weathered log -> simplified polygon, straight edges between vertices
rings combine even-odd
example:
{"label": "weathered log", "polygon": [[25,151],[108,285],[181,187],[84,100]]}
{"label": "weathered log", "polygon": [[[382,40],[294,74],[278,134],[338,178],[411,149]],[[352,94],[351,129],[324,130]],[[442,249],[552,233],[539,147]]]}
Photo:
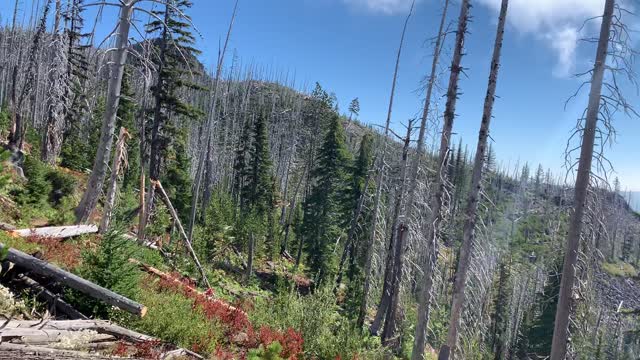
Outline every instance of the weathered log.
{"label": "weathered log", "polygon": [[0,243],[0,249],[8,249],[6,260],[10,261],[39,275],[52,278],[76,290],[103,301],[108,304],[119,308],[138,316],[143,317],[147,311],[146,307],[123,296],[97,285],[78,276],[63,270],[45,261],[33,257],[15,249],[9,248]]}
{"label": "weathered log", "polygon": [[15,280],[31,290],[32,293],[37,297],[55,306],[55,309],[66,315],[71,319],[88,319],[86,316],[78,311],[58,296],[47,289],[39,283],[31,278],[21,273],[16,280]]}
{"label": "weathered log", "polygon": [[95,331],[100,334],[105,334],[134,343],[152,341],[157,339],[150,336],[130,330],[104,320],[53,320],[49,321],[27,320],[9,320],[1,331],[3,332],[10,329],[27,329],[32,328],[48,330],[70,331],[83,331],[90,330]]}
{"label": "weathered log", "polygon": [[[94,360],[113,359],[113,357],[105,356],[97,354],[77,351],[55,349],[39,346],[2,343],[0,346],[0,360],[13,360],[17,359],[30,360]],[[127,358],[131,360],[135,358]]]}
{"label": "weathered log", "polygon": [[45,345],[60,342],[64,339],[72,339],[84,332],[83,341],[88,342],[110,341],[115,339],[113,336],[108,334],[100,334],[96,332],[91,332],[86,330],[80,331],[76,331],[49,329],[27,328],[5,328],[0,331],[0,339],[2,343],[7,342],[36,345]]}
{"label": "weathered log", "polygon": [[16,229],[16,227],[10,224],[5,223],[1,222],[0,223],[0,230],[11,231],[15,231]]}
{"label": "weathered log", "polygon": [[70,226],[49,227],[21,229],[10,231],[10,234],[21,237],[28,237],[35,236],[57,238],[65,238],[77,236],[85,234],[96,233],[98,230],[97,226],[93,225],[68,225]]}
{"label": "weathered log", "polygon": [[190,292],[207,297],[211,301],[217,303],[230,311],[242,313],[242,314],[246,315],[246,313],[240,309],[233,306],[223,301],[218,299],[214,299],[212,296],[200,291],[196,288],[186,284],[173,276],[155,268],[151,266],[145,264],[141,262],[136,259],[130,258],[128,261],[139,266],[143,270],[164,280],[171,282],[184,289]]}

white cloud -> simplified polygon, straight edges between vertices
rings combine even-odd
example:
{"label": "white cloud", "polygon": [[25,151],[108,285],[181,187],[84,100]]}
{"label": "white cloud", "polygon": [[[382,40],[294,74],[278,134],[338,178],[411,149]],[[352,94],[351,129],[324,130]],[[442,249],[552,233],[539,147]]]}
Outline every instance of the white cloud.
{"label": "white cloud", "polygon": [[381,13],[390,15],[404,12],[408,11],[411,5],[412,0],[342,0],[346,3],[359,8],[363,8],[369,11],[376,13]]}
{"label": "white cloud", "polygon": [[[511,25],[521,32],[530,34],[545,42],[557,54],[557,65],[553,71],[554,75],[562,77],[570,75],[575,69],[577,41],[581,36],[579,30],[586,19],[602,15],[605,0],[510,0],[508,20]],[[501,0],[478,0],[479,2],[496,10],[500,7]]]}

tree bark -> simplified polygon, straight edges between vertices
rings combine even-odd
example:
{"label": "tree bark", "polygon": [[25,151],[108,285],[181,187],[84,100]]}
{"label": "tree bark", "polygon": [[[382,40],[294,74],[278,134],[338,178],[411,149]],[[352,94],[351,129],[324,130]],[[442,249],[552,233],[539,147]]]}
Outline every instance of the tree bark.
{"label": "tree bark", "polygon": [[427,234],[426,238],[430,241],[429,254],[422,265],[425,282],[419,297],[418,318],[412,354],[412,360],[424,360],[424,351],[426,344],[426,331],[429,320],[429,315],[431,300],[431,293],[439,251],[439,227],[442,220],[442,208],[447,186],[447,170],[450,142],[453,124],[455,117],[455,111],[458,94],[458,87],[459,77],[462,70],[461,63],[469,15],[470,0],[462,0],[451,67],[451,71],[447,93],[447,98],[437,166],[434,191],[430,200],[431,213],[428,219]]}
{"label": "tree bark", "polygon": [[161,184],[159,180],[157,181],[151,180],[151,182],[155,184],[154,188],[158,188],[161,195],[165,204],[168,208],[179,230],[180,234],[183,238],[191,256],[196,266],[200,272],[203,281],[209,290],[211,286],[205,271],[201,264],[184,229],[176,211],[172,204],[171,205],[170,199]]}
{"label": "tree bark", "polygon": [[[463,237],[457,271],[454,284],[453,296],[447,341],[447,345],[450,350],[449,356],[454,358],[458,335],[458,328],[464,305],[466,284],[475,238],[475,229],[478,216],[477,211],[482,185],[483,174],[486,160],[487,146],[497,83],[504,32],[508,6],[508,0],[502,0],[492,59],[487,92],[485,100],[475,157],[470,191],[468,197],[463,230]],[[439,357],[445,360],[449,357]]]}
{"label": "tree bark", "polygon": [[[409,13],[405,19],[397,53],[392,83],[384,134],[383,135],[383,147],[378,170],[378,177],[374,205],[372,227],[367,254],[365,266],[365,278],[363,296],[360,308],[358,324],[363,324],[367,308],[367,299],[370,288],[370,280],[371,265],[375,240],[375,235],[377,224],[377,219],[382,191],[382,184],[384,177],[388,147],[388,139],[397,79],[401,55],[408,23],[413,11],[415,3],[413,0]],[[392,265],[389,261],[393,261],[392,253],[394,248],[393,243],[395,234],[392,231],[385,270],[385,274],[383,286],[382,297],[373,323],[370,328],[371,334],[377,334],[382,320],[388,306],[390,296],[389,289],[389,278],[391,277]]]}
{"label": "tree bark", "polygon": [[116,120],[117,111],[120,99],[121,88],[125,65],[127,57],[127,52],[129,32],[135,1],[131,0],[120,5],[120,14],[116,47],[110,68],[110,73],[105,110],[102,122],[101,134],[96,156],[91,174],[88,183],[87,188],[78,206],[75,211],[76,221],[78,223],[87,222],[97,204],[106,175],[106,171],[110,159]]}
{"label": "tree bark", "polygon": [[121,127],[116,146],[116,149],[111,170],[112,170],[109,183],[103,215],[99,229],[99,233],[103,234],[107,232],[109,228],[113,209],[114,208],[117,191],[117,182],[120,169],[126,158],[126,141],[129,136],[127,130],[123,127]]}
{"label": "tree bark", "polygon": [[47,262],[28,255],[20,251],[8,247],[0,243],[0,250],[8,249],[6,260],[14,263],[19,266],[32,271],[37,274],[48,278],[52,278],[76,290],[103,301],[108,304],[117,307],[140,317],[142,317],[146,314],[147,310],[145,306],[113,292],[59,268]]}
{"label": "tree bark", "polygon": [[588,105],[582,139],[581,150],[574,192],[574,211],[571,215],[558,302],[556,313],[550,360],[564,360],[566,356],[569,330],[569,322],[571,302],[571,296],[575,280],[575,266],[577,262],[583,220],[590,181],[595,138],[608,48],[613,15],[616,0],[606,0],[605,4],[595,62],[592,75]]}

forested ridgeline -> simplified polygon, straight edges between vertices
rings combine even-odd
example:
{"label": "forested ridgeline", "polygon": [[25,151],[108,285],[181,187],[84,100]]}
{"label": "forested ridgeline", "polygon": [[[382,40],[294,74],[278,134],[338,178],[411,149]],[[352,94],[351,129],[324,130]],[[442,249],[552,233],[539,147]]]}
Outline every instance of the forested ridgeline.
{"label": "forested ridgeline", "polygon": [[[228,46],[236,19],[237,1],[216,62],[210,71],[199,60],[199,37],[189,16],[192,4],[188,0],[126,1],[111,4],[48,0],[36,7],[28,23],[15,11],[0,28],[0,135],[3,147],[0,180],[0,238],[3,250],[1,310],[12,332],[2,335],[0,352],[31,353],[36,334],[19,330],[37,318],[109,320],[139,333],[82,322],[84,331],[106,332],[115,339],[92,338],[76,348],[97,357],[165,358],[172,350],[187,358],[238,359],[498,359],[637,359],[640,355],[639,322],[640,215],[630,209],[617,179],[609,186],[603,153],[615,108],[631,109],[604,73],[620,71],[633,56],[620,14],[627,13],[613,0],[606,1],[594,68],[590,72],[591,99],[575,134],[581,141],[567,156],[575,177],[558,176],[543,166],[521,162],[506,165],[495,157],[489,132],[498,79],[508,1],[502,0],[485,101],[476,149],[465,145],[470,139],[454,140],[457,100],[465,99],[459,83],[464,67],[464,46],[472,1],[444,2],[419,117],[396,120],[393,114],[395,87],[407,25],[413,14],[413,7],[402,25],[398,49],[389,55],[397,60],[385,125],[359,120],[360,104],[356,97],[345,108],[331,91],[318,83],[308,88],[291,73],[243,61]],[[113,22],[114,31],[105,40],[95,37],[95,9],[103,22]],[[449,12],[457,16],[455,36],[445,37]],[[51,358],[80,357],[81,353],[50,349]],[[69,325],[54,323],[38,331],[68,331]],[[438,102],[439,83],[447,81],[443,107]],[[69,334],[60,332],[45,343],[63,343]],[[119,17],[102,15],[108,8],[118,8]],[[621,66],[604,67],[608,55]],[[449,70],[438,80],[440,68]]]}

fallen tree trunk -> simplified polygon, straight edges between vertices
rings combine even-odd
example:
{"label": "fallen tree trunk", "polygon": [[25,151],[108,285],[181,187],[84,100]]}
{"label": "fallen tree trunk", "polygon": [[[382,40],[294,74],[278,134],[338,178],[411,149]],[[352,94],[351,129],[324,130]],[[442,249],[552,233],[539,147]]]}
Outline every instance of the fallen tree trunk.
{"label": "fallen tree trunk", "polygon": [[65,339],[72,339],[82,332],[82,341],[88,342],[112,341],[116,339],[111,335],[107,334],[101,334],[94,332],[84,330],[82,331],[75,331],[51,329],[25,328],[15,328],[5,329],[7,328],[0,330],[0,339],[2,343],[8,342],[15,343],[37,345],[45,345],[57,343],[62,341]]}
{"label": "fallen tree trunk", "polygon": [[84,279],[78,276],[61,269],[45,261],[36,258],[14,249],[6,247],[4,244],[0,244],[0,250],[8,249],[6,260],[14,263],[19,266],[27,269],[41,276],[55,279],[55,280],[83,293],[103,301],[108,304],[119,308],[142,318],[148,310],[145,306]]}
{"label": "fallen tree trunk", "polygon": [[[0,346],[0,360],[13,360],[17,359],[30,360],[94,360],[113,359],[113,357],[103,356],[98,354],[76,351],[55,349],[39,346],[2,343]],[[131,360],[136,358],[127,358]]]}
{"label": "fallen tree trunk", "polygon": [[1,222],[0,223],[0,230],[11,231],[15,231],[16,229],[16,227],[10,224],[5,223]]}
{"label": "fallen tree trunk", "polygon": [[21,237],[29,237],[34,236],[56,238],[66,238],[98,232],[98,227],[94,225],[69,225],[71,226],[48,227],[24,229],[12,230],[10,234]]}
{"label": "fallen tree trunk", "polygon": [[54,305],[56,310],[59,311],[67,316],[71,319],[88,319],[86,316],[78,311],[58,296],[47,289],[39,283],[22,273],[15,281],[20,283],[31,290],[31,291],[36,297],[46,301],[51,304]]}
{"label": "fallen tree trunk", "polygon": [[171,275],[164,272],[151,266],[145,264],[141,262],[136,259],[130,258],[128,261],[139,266],[143,270],[162,279],[170,282],[175,284],[180,287],[188,291],[208,298],[212,301],[233,312],[237,312],[241,313],[246,316],[247,315],[244,311],[229,304],[223,301],[218,299],[214,299],[212,296],[200,291],[196,288],[187,284]]}
{"label": "fallen tree trunk", "polygon": [[203,281],[207,287],[207,288],[211,288],[211,286],[205,271],[198,259],[198,258],[193,248],[189,237],[186,233],[183,227],[178,215],[162,185],[159,180],[152,180],[152,184],[155,184],[154,188],[158,188],[162,197],[163,201],[169,210],[171,215],[175,221],[180,233],[182,237],[196,266],[200,272]]}
{"label": "fallen tree trunk", "polygon": [[110,335],[120,339],[135,343],[157,340],[150,336],[127,329],[104,320],[53,320],[49,321],[29,320],[9,320],[4,326],[1,331],[4,335],[4,331],[19,329],[29,329],[52,330],[74,332],[91,330],[101,334]]}

